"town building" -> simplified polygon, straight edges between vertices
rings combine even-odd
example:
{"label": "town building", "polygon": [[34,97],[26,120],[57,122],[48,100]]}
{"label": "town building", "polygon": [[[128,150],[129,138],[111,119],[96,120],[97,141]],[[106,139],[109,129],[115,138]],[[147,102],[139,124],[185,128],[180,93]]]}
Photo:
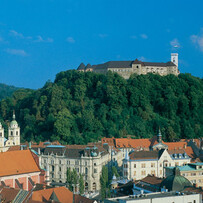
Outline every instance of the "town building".
{"label": "town building", "polygon": [[106,199],[105,198],[104,203],[163,203],[164,200],[164,203],[178,203],[182,202],[187,203],[202,203],[202,199],[201,194],[197,194],[192,192],[186,192],[182,193],[178,192],[163,192],[159,193],[155,193],[136,195],[122,197],[118,197]]}
{"label": "town building", "polygon": [[97,203],[97,201],[89,199],[85,197],[75,194],[65,187],[57,187],[55,188],[43,189],[41,190],[33,191],[31,197],[30,197],[28,202],[32,203],[33,202],[52,202],[69,203]]}
{"label": "town building", "polygon": [[82,62],[77,69],[79,71],[85,72],[90,71],[92,72],[105,74],[109,71],[111,71],[115,73],[117,73],[126,79],[129,79],[130,76],[135,73],[139,75],[144,74],[152,73],[154,74],[158,74],[162,76],[172,74],[177,76],[180,72],[178,68],[178,54],[176,53],[172,53],[171,56],[171,61],[165,63],[161,62],[144,62],[137,59],[133,61],[110,61],[102,64],[94,65],[87,64],[86,67]]}
{"label": "town building", "polygon": [[70,145],[66,146],[58,145],[50,145],[45,147],[39,154],[41,167],[49,171],[50,180],[53,184],[58,183],[62,183],[66,184],[67,180],[67,168],[75,169],[78,174],[82,174],[84,177],[85,187],[85,191],[96,191],[100,190],[100,177],[103,165],[109,166],[110,169],[113,166],[122,167],[122,153],[118,150],[108,146],[108,144],[101,145],[101,143],[97,144],[83,145]]}
{"label": "town building", "polygon": [[20,145],[20,127],[18,125],[17,121],[15,119],[15,114],[13,114],[13,119],[10,124],[8,130],[8,139],[5,138],[4,133],[4,129],[1,123],[0,124],[0,152],[4,152],[8,150],[10,148],[8,147]]}
{"label": "town building", "polygon": [[[178,168],[180,171],[180,175],[181,175],[187,178],[192,184],[196,184],[197,187],[202,187],[203,185],[203,163],[201,162],[197,162],[199,163],[189,163],[183,166],[178,166]],[[166,176],[172,175],[174,168],[175,167],[167,167],[165,168]]]}
{"label": "town building", "polygon": [[165,149],[160,149],[162,150],[150,151],[132,151],[130,154],[126,153],[126,155],[123,161],[123,177],[127,179],[139,180],[147,176],[148,174],[157,176],[158,177],[163,177],[165,176],[164,167],[171,166],[183,165],[189,163],[191,159],[190,158],[184,150],[176,150],[172,151]]}
{"label": "town building", "polygon": [[33,189],[37,183],[45,183],[46,177],[45,171],[41,170],[37,162],[38,157],[29,150],[20,150],[16,151],[9,151],[2,153],[0,153],[0,181],[1,185],[6,186],[8,186],[14,188],[18,188],[29,191]]}
{"label": "town building", "polygon": [[162,134],[159,128],[159,133],[151,138],[136,139],[128,138],[107,138],[105,137],[101,140],[103,144],[107,142],[109,146],[112,146],[122,151],[123,158],[124,158],[126,153],[130,153],[132,151],[154,151],[163,149],[174,150],[184,150],[187,154],[192,160],[194,162],[197,158],[197,154],[196,154],[193,146],[190,145],[191,141],[186,139],[174,142],[164,142],[162,138]]}

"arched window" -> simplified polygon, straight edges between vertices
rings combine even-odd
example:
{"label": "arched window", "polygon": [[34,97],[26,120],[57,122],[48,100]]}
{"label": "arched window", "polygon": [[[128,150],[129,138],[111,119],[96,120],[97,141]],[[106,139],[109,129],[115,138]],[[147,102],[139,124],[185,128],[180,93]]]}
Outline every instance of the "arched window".
{"label": "arched window", "polygon": [[96,191],[96,183],[94,182],[92,186],[93,191]]}
{"label": "arched window", "polygon": [[86,181],[85,186],[85,191],[88,191],[88,183]]}
{"label": "arched window", "polygon": [[85,173],[87,176],[88,172],[88,168],[85,168]]}

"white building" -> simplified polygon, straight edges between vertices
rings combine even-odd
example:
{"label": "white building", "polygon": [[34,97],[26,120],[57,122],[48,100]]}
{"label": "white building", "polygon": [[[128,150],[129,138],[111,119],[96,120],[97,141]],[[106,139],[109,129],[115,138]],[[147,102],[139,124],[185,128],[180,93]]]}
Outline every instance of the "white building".
{"label": "white building", "polygon": [[100,177],[102,169],[102,166],[106,165],[110,167],[113,166],[122,166],[122,153],[118,150],[113,150],[107,145],[102,146],[97,144],[98,145],[70,145],[66,146],[56,145],[50,145],[43,149],[40,155],[40,164],[42,168],[49,170],[50,178],[51,182],[62,183],[66,183],[67,179],[67,168],[75,169],[78,173],[84,175],[85,189],[87,191],[96,191],[100,189]]}
{"label": "white building", "polygon": [[202,203],[202,195],[191,192],[186,192],[182,193],[178,192],[165,192],[163,193],[155,193],[131,196],[130,196],[111,198],[104,200],[104,203],[164,203]]}
{"label": "white building", "polygon": [[158,177],[164,177],[165,173],[164,172],[164,167],[180,165],[180,166],[190,162],[190,157],[186,154],[184,150],[169,151],[166,149],[161,149],[163,150],[155,151],[134,151],[130,153],[126,153],[126,155],[123,161],[123,174],[124,178],[137,180],[141,179],[145,177],[149,174],[154,175]]}
{"label": "white building", "polygon": [[165,63],[161,62],[144,62],[137,59],[133,61],[110,61],[102,64],[94,65],[87,64],[86,67],[82,62],[80,65],[77,70],[85,72],[90,71],[92,72],[105,74],[109,71],[115,72],[117,73],[126,79],[127,79],[131,76],[130,75],[135,73],[139,75],[144,74],[152,73],[154,74],[158,74],[162,76],[169,75],[167,74],[172,74],[177,76],[180,72],[178,68],[178,54],[176,53],[172,53],[171,56],[171,61]]}
{"label": "white building", "polygon": [[10,146],[20,145],[20,127],[18,125],[17,121],[15,119],[15,114],[13,114],[13,119],[10,124],[8,130],[8,139],[5,138],[4,133],[4,129],[1,123],[0,124],[0,152],[4,152],[8,150]]}

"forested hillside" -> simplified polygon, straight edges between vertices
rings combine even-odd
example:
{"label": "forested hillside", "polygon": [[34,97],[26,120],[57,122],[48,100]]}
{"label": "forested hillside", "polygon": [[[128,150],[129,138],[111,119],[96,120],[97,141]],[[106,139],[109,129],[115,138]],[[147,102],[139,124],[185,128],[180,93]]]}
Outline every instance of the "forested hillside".
{"label": "forested hillside", "polygon": [[156,134],[160,125],[164,139],[168,141],[183,138],[188,138],[203,137],[203,80],[192,76],[189,74],[181,74],[177,77],[173,75],[163,77],[151,74],[145,75],[133,75],[128,81],[118,75],[110,72],[106,75],[95,74],[90,72],[83,73],[72,70],[58,73],[54,82],[47,82],[44,87],[36,91],[26,90],[17,91],[12,97],[1,101],[0,106],[0,110],[1,122],[12,119],[12,112],[14,108],[16,113],[16,118],[20,126],[23,140],[57,140],[63,143],[74,144],[72,143],[83,144],[92,141],[96,141],[103,137],[124,137],[128,135],[137,138],[151,137]]}
{"label": "forested hillside", "polygon": [[12,86],[7,85],[0,83],[0,100],[1,100],[12,95],[12,93],[18,89],[19,89],[19,88]]}

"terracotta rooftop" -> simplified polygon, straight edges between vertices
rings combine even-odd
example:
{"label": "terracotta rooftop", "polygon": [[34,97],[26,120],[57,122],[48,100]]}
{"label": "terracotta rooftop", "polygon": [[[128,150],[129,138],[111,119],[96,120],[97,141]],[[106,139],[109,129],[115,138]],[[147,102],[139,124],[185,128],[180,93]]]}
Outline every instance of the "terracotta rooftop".
{"label": "terracotta rooftop", "polygon": [[160,183],[164,180],[161,178],[159,178],[155,176],[149,175],[144,178],[140,180],[140,181],[151,184],[152,185],[160,185]]}
{"label": "terracotta rooftop", "polygon": [[0,163],[4,163],[2,164],[0,164],[0,177],[5,176],[16,175],[20,174],[36,172],[40,172],[40,168],[37,165],[32,155],[30,150],[21,150],[17,151],[12,151],[4,152],[0,153]]}
{"label": "terracotta rooftop", "polygon": [[140,147],[145,148],[149,148],[151,144],[151,140],[149,139],[138,139],[122,138],[118,138],[116,139],[115,140],[115,147],[120,148],[136,148]]}
{"label": "terracotta rooftop", "polygon": [[0,195],[2,196],[1,198],[2,202],[12,202],[18,194],[20,190],[21,189],[7,188],[5,187],[1,190]]}
{"label": "terracotta rooftop", "polygon": [[71,191],[64,187],[59,187],[55,188],[45,189],[42,190],[34,191],[32,194],[31,200],[44,202],[45,201],[49,201],[51,196],[53,193],[54,192],[60,203],[72,203],[73,201],[73,193]]}
{"label": "terracotta rooftop", "polygon": [[168,146],[168,150],[184,149],[188,148],[187,147],[187,142],[164,142],[162,143]]}

